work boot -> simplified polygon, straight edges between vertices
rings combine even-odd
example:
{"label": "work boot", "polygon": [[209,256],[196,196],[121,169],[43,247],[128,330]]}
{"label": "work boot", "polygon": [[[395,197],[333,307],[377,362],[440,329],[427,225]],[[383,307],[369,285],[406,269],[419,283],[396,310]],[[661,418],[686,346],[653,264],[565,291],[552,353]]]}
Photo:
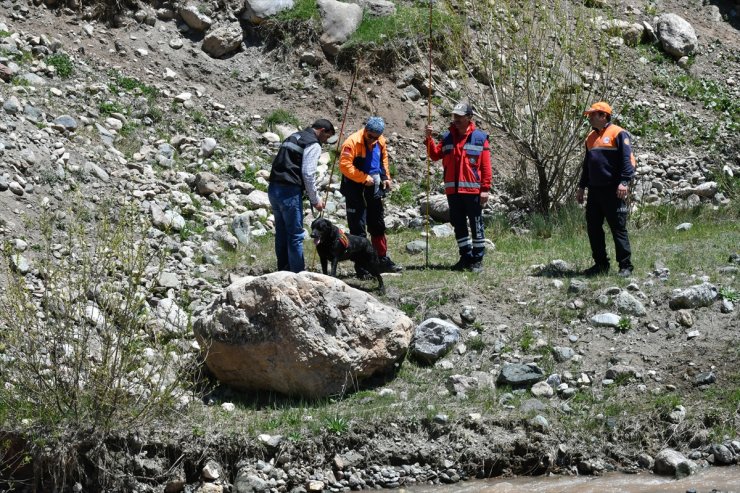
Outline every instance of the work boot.
{"label": "work boot", "polygon": [[586,269],[582,273],[583,276],[590,277],[607,274],[609,270],[609,265],[602,265],[596,264],[591,267]]}
{"label": "work boot", "polygon": [[468,267],[469,270],[474,273],[478,274],[482,272],[483,272],[482,262],[481,261],[478,261],[471,263]]}
{"label": "work boot", "polygon": [[618,276],[625,278],[630,277],[632,274],[633,270],[630,266],[625,268],[621,268],[618,273]]}
{"label": "work boot", "polygon": [[380,257],[380,266],[382,272],[393,273],[397,273],[402,271],[404,268],[394,263],[388,256]]}
{"label": "work boot", "polygon": [[463,271],[467,269],[469,264],[467,260],[463,258],[460,258],[457,263],[456,263],[450,267],[450,270],[455,271]]}

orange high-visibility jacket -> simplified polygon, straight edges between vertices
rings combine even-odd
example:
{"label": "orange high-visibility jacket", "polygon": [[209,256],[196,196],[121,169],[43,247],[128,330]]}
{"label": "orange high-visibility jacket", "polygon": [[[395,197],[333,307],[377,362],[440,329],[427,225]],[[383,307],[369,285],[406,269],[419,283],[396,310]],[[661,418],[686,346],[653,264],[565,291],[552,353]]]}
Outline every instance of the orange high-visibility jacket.
{"label": "orange high-visibility jacket", "polygon": [[[368,174],[362,170],[364,164],[367,151],[364,141],[364,135],[365,129],[363,128],[349,136],[342,145],[339,165],[341,173],[348,179],[357,183],[364,183]],[[387,148],[387,142],[384,136],[381,135],[376,143],[380,146],[381,164],[381,175],[382,179],[390,179]]]}

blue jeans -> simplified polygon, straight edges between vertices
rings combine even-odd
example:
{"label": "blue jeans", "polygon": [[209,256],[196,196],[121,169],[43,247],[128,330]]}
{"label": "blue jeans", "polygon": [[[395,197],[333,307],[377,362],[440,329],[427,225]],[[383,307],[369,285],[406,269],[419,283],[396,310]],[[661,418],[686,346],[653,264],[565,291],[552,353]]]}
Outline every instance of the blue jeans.
{"label": "blue jeans", "polygon": [[268,190],[268,196],[274,216],[275,224],[275,250],[277,258],[277,269],[298,273],[305,269],[303,251],[304,229],[303,231],[302,187],[293,185],[270,183]]}

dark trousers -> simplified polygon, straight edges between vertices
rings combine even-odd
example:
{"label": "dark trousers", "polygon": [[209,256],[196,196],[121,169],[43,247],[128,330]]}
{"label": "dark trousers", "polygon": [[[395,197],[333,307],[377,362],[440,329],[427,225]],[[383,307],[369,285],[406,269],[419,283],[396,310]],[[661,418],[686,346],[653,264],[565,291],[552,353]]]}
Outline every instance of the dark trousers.
{"label": "dark trousers", "polygon": [[351,234],[366,237],[367,231],[371,236],[372,242],[380,258],[387,255],[385,237],[386,226],[384,220],[384,208],[382,199],[375,197],[374,186],[366,187],[361,184],[353,183],[343,185],[342,192],[346,200],[347,223]]}
{"label": "dark trousers", "polygon": [[480,204],[480,196],[476,194],[449,194],[447,198],[450,211],[450,221],[453,227],[459,250],[460,258],[468,263],[481,262],[485,252],[485,245],[484,228],[482,216],[482,208]]}
{"label": "dark trousers", "polygon": [[605,218],[611,231],[615,246],[616,259],[620,269],[627,268],[632,270],[631,251],[627,229],[628,208],[625,201],[616,197],[616,187],[589,187],[586,208],[586,214],[587,230],[594,262],[600,266],[609,266],[609,259],[606,251],[605,236],[603,224]]}

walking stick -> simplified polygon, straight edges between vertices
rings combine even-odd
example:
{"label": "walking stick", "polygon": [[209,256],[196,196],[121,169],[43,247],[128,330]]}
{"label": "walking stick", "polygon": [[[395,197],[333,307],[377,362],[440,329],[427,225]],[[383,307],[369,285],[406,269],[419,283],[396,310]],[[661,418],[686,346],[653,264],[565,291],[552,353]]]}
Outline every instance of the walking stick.
{"label": "walking stick", "polygon": [[[426,202],[425,246],[425,268],[429,269],[429,237],[430,207],[431,159],[429,151],[427,148],[427,179]],[[428,106],[427,125],[431,125],[432,93],[432,88],[433,84],[432,77],[432,28],[433,2],[429,0],[429,36],[428,43],[429,67],[428,90]]]}
{"label": "walking stick", "polygon": [[[330,169],[328,184],[324,199],[324,209],[319,214],[319,218],[323,217],[328,200],[328,198],[331,188],[330,186],[332,182],[334,170],[340,155],[339,151],[343,139],[343,135],[348,111],[356,79],[359,69],[360,64],[359,61],[356,65],[347,98],[335,150],[335,156]],[[313,251],[311,262],[311,270],[314,269],[316,254],[316,248]]]}

